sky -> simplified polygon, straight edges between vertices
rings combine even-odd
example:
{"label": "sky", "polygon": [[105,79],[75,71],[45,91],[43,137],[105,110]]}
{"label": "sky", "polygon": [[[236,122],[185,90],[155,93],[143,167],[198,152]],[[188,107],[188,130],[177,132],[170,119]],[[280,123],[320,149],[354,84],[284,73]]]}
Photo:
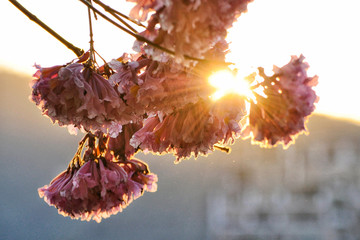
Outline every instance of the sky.
{"label": "sky", "polygon": [[[360,101],[359,87],[360,83],[360,75],[356,72],[360,67],[360,33],[359,29],[360,17],[360,0],[354,0],[256,0],[248,6],[248,12],[242,15],[229,31],[228,40],[232,42],[228,60],[235,63],[237,67],[245,72],[261,66],[270,71],[273,65],[281,66],[287,63],[292,55],[298,55],[303,54],[310,66],[309,71],[310,76],[319,75],[319,85],[315,88],[321,99],[316,107],[316,112],[330,115],[339,118],[346,118],[360,122],[360,110],[357,106]],[[59,42],[26,17],[8,1],[0,1],[0,65],[30,75],[36,70],[32,67],[36,63],[45,67],[66,63],[75,58],[74,54]],[[19,2],[75,46],[88,50],[89,35],[87,14],[87,10],[79,1],[71,0],[54,1],[38,0],[19,0]],[[94,32],[95,48],[106,61],[119,57],[122,53],[131,49],[133,39],[100,18],[94,24]],[[103,0],[108,4],[120,9],[123,13],[127,13],[132,5],[124,0]]]}

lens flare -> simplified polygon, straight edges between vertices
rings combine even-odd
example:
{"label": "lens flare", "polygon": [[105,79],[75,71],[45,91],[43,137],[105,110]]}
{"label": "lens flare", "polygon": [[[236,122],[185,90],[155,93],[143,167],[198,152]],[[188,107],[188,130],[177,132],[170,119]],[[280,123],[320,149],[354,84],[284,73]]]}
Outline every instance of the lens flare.
{"label": "lens flare", "polygon": [[215,101],[221,98],[227,94],[237,94],[241,96],[250,98],[254,98],[254,97],[251,90],[250,89],[250,85],[248,81],[243,77],[229,70],[220,70],[211,75],[208,79],[209,82],[211,86],[215,87],[217,89],[215,93],[209,97]]}

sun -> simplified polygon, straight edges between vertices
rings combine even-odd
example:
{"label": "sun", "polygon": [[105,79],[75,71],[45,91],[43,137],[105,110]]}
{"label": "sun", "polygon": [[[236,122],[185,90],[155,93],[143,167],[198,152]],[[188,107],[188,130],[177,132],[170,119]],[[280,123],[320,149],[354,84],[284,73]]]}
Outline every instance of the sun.
{"label": "sun", "polygon": [[232,71],[227,69],[225,70],[220,70],[214,73],[208,78],[209,84],[218,90],[209,97],[215,101],[219,99],[228,94],[237,94],[244,97],[249,98],[253,98],[253,94],[250,89],[250,85],[248,81],[243,77],[239,75],[236,71]]}

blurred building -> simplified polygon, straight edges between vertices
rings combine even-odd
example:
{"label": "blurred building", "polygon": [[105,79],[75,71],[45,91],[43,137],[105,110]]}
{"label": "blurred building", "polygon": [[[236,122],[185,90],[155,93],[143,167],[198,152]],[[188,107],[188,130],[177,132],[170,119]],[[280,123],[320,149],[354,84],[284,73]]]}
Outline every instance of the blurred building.
{"label": "blurred building", "polygon": [[310,135],[298,139],[295,144],[285,151],[280,148],[257,151],[247,146],[237,150],[243,159],[236,170],[227,173],[222,177],[220,187],[211,189],[207,196],[207,239],[214,240],[290,239],[313,240],[322,239],[327,240],[360,239],[360,132],[359,127],[351,124],[319,117],[313,117],[310,121]]}

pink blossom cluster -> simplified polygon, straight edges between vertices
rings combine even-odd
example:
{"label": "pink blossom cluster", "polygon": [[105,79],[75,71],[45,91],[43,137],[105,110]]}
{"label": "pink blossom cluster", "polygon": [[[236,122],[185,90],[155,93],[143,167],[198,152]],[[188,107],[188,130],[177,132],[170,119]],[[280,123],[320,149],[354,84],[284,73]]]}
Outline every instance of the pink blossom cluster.
{"label": "pink blossom cluster", "polygon": [[[211,48],[218,42],[225,39],[228,30],[241,14],[247,11],[247,4],[253,0],[225,0],[221,1],[213,0],[139,0],[131,0],[131,2],[137,2],[136,6],[131,10],[131,16],[141,21],[146,20],[149,12],[154,11],[149,20],[147,28],[141,35],[162,46],[175,52],[179,60],[184,60],[184,56],[190,56],[200,58]],[[134,46],[138,52],[140,47],[144,47],[146,52],[154,59],[161,61],[164,56],[163,52],[150,46],[146,46],[141,42],[137,41]]]}
{"label": "pink blossom cluster", "polygon": [[135,133],[142,128],[142,124],[138,123],[130,123],[125,125],[124,126],[123,124],[121,134],[120,132],[116,138],[109,137],[108,148],[108,150],[113,151],[114,154],[116,158],[121,159],[128,159],[132,158],[137,151],[138,149],[130,145],[130,140]]}
{"label": "pink blossom cluster", "polygon": [[[189,103],[195,103],[201,98],[206,98],[209,94],[210,89],[207,84],[207,79],[195,72],[198,68],[189,69],[174,62],[170,59],[168,62],[164,63],[147,59],[142,58],[125,63],[113,59],[109,64],[115,72],[109,79],[112,84],[117,86],[119,93],[123,94],[123,98],[133,114],[132,116],[140,116],[145,113],[150,114],[155,114],[160,111],[164,113],[170,113],[177,109],[181,108]],[[141,68],[143,71],[139,72]]]}
{"label": "pink blossom cluster", "polygon": [[309,67],[307,63],[303,62],[304,58],[302,55],[300,57],[292,56],[291,61],[283,67],[274,67],[274,75],[269,77],[265,75],[263,69],[259,68],[260,75],[264,80],[261,84],[264,88],[264,96],[255,93],[256,97],[256,101],[251,101],[249,117],[249,122],[242,136],[252,136],[253,140],[261,143],[265,145],[275,145],[282,142],[285,148],[298,133],[306,130],[305,123],[306,119],[315,109],[314,103],[318,102],[318,98],[313,88],[318,82],[318,76],[308,77],[306,72]]}
{"label": "pink blossom cluster", "polygon": [[73,161],[78,161],[71,164],[68,169],[60,174],[49,184],[39,189],[39,195],[44,198],[47,203],[56,207],[60,214],[76,219],[87,220],[93,220],[100,222],[102,218],[107,218],[111,215],[120,212],[134,200],[142,196],[144,191],[155,192],[157,189],[157,176],[149,171],[147,165],[143,162],[134,158],[123,160],[116,159],[109,151],[103,156],[96,156],[94,149],[89,148],[85,153],[83,159],[79,160],[79,156],[76,156]]}
{"label": "pink blossom cluster", "polygon": [[163,154],[161,153],[173,152],[178,161],[183,158],[189,157],[193,154],[196,158],[200,154],[205,155],[214,150],[214,145],[217,144],[225,145],[234,142],[235,138],[239,137],[241,130],[240,120],[245,116],[245,100],[234,96],[228,96],[215,103],[208,101],[200,101],[195,104],[189,104],[180,110],[165,116],[155,116],[147,119],[144,123],[144,127],[135,133],[130,141],[130,144],[143,150]]}
{"label": "pink blossom cluster", "polygon": [[205,55],[209,61],[203,61],[190,68],[178,63],[171,58],[166,58],[167,62],[162,62],[153,60],[145,54],[138,54],[134,55],[124,54],[121,58],[110,61],[108,65],[114,72],[109,78],[109,82],[118,92],[126,104],[126,109],[122,116],[123,120],[127,115],[129,120],[134,122],[143,120],[141,116],[145,114],[152,115],[156,115],[159,111],[163,114],[170,114],[175,110],[181,108],[190,103],[195,103],[201,100],[206,100],[213,90],[208,83],[208,76],[214,71],[221,68],[220,63],[224,63],[228,45],[224,40],[217,43],[214,47],[208,50]]}
{"label": "pink blossom cluster", "polygon": [[[176,162],[188,157],[208,154],[214,150],[232,143],[241,136],[252,136],[254,141],[269,145],[274,145],[280,142],[286,146],[291,142],[294,136],[305,129],[304,124],[307,116],[313,111],[317,96],[312,88],[317,82],[317,77],[308,77],[306,72],[308,65],[303,62],[303,56],[291,58],[290,63],[280,68],[274,68],[274,76],[266,76],[260,67],[259,73],[263,80],[258,86],[264,87],[264,96],[254,91],[256,98],[250,101],[250,110],[248,114],[245,105],[246,99],[235,94],[229,94],[215,101],[210,98],[211,89],[208,85],[205,69],[213,67],[214,63],[199,62],[195,67],[184,67],[173,61],[157,62],[143,54],[135,56],[124,56],[107,64],[105,73],[105,66],[97,69],[90,68],[86,63],[76,63],[39,69],[32,84],[32,99],[52,120],[60,125],[73,125],[94,134],[99,146],[89,142],[88,149],[82,158],[78,153],[72,162],[69,168],[53,180],[49,185],[39,189],[39,193],[47,203],[56,207],[61,214],[77,219],[98,221],[122,210],[145,191],[156,191],[157,176],[149,172],[146,164],[132,157],[139,150],[161,154],[172,153],[176,156]],[[220,58],[224,55],[214,51],[207,54]],[[241,124],[248,117],[248,124],[244,129]]]}
{"label": "pink blossom cluster", "polygon": [[33,75],[36,79],[32,82],[31,86],[33,90],[32,95],[32,99],[42,111],[44,115],[48,116],[54,123],[58,123],[60,126],[65,125],[72,125],[78,128],[83,128],[87,131],[93,131],[100,130],[109,134],[115,137],[121,130],[121,124],[123,123],[122,114],[124,110],[124,103],[118,94],[104,77],[85,64],[75,63],[62,66],[55,66],[48,68],[42,68],[37,65],[38,71]]}
{"label": "pink blossom cluster", "polygon": [[[128,0],[136,3],[130,14],[141,22],[147,20],[146,30],[139,34],[150,40],[146,43],[139,41],[135,43],[137,53],[123,55],[98,68],[93,48],[78,59],[67,64],[44,68],[37,65],[37,71],[31,84],[32,90],[31,98],[46,116],[61,126],[69,126],[87,132],[67,170],[58,175],[50,184],[39,189],[39,194],[48,204],[56,207],[61,214],[77,219],[98,221],[122,210],[145,191],[156,192],[157,175],[151,173],[145,163],[133,157],[139,151],[151,152],[156,154],[173,153],[176,157],[176,162],[192,156],[206,155],[217,149],[224,150],[239,137],[251,137],[253,141],[268,146],[272,146],[278,143],[288,146],[297,134],[305,130],[305,121],[314,110],[318,99],[313,89],[317,82],[317,77],[307,77],[308,64],[303,61],[304,57],[293,56],[290,62],[282,67],[275,67],[273,76],[265,75],[264,70],[259,67],[260,82],[254,82],[252,88],[255,98],[245,97],[230,92],[216,101],[210,97],[216,90],[209,84],[208,79],[211,74],[220,70],[230,70],[229,64],[224,61],[229,46],[225,39],[226,33],[238,16],[247,10],[247,5],[252,0]],[[246,101],[250,102],[250,109],[246,108]],[[87,150],[83,150],[87,141]],[[174,56],[168,55],[173,50]]]}

